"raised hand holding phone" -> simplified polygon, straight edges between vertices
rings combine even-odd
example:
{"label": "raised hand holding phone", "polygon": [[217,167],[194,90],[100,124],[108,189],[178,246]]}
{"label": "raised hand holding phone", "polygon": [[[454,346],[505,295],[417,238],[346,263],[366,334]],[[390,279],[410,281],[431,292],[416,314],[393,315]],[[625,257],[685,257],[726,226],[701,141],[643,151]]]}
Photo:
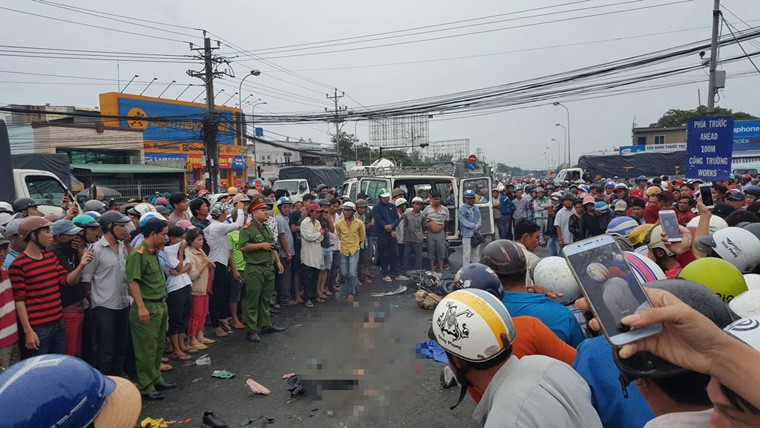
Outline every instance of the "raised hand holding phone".
{"label": "raised hand holding phone", "polygon": [[568,245],[563,248],[563,253],[584,295],[590,303],[593,314],[598,319],[604,333],[610,343],[615,346],[620,346],[658,333],[663,327],[656,325],[633,329],[620,321],[625,317],[652,307],[643,289],[628,265],[623,254],[611,236],[601,235]]}

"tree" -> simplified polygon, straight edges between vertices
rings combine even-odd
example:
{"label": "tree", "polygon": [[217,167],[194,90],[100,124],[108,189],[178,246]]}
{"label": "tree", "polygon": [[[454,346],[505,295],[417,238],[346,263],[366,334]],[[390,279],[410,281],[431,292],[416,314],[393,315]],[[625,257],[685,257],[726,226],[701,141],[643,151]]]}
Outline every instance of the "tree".
{"label": "tree", "polygon": [[[707,116],[707,106],[699,106],[698,108],[689,110],[671,109],[666,112],[657,122],[650,124],[650,127],[671,127],[686,126],[689,119],[697,117],[703,117]],[[714,115],[719,116],[733,116],[735,120],[741,120],[758,119],[758,117],[745,112],[738,112],[734,113],[731,109],[727,109],[720,107],[716,107]]]}
{"label": "tree", "polygon": [[495,168],[495,172],[501,174],[505,174],[511,176],[520,176],[524,175],[525,170],[524,172],[521,168],[509,166],[502,163],[497,163]]}

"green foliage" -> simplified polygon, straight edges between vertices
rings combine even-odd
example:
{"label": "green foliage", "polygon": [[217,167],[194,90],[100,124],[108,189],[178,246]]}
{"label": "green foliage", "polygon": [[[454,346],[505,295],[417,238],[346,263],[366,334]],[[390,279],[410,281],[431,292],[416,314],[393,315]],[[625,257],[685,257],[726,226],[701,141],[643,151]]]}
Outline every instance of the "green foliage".
{"label": "green foliage", "polygon": [[[698,108],[689,110],[673,109],[668,110],[657,122],[650,124],[650,127],[671,127],[686,126],[689,119],[697,117],[703,117],[707,116],[707,106],[699,106]],[[741,120],[758,119],[758,117],[745,112],[734,112],[730,109],[719,107],[716,106],[714,116],[734,116],[734,120]]]}
{"label": "green foliage", "polygon": [[511,176],[520,176],[525,175],[525,171],[518,167],[514,167],[506,165],[502,163],[497,163],[495,168],[495,172],[501,174],[505,174]]}

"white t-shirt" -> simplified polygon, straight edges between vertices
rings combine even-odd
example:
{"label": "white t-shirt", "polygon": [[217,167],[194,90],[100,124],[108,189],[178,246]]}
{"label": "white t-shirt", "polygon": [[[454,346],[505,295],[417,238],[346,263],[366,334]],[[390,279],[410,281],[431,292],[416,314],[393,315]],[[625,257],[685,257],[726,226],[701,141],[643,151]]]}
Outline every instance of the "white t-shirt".
{"label": "white t-shirt", "polygon": [[239,230],[243,226],[245,219],[245,214],[242,209],[238,209],[236,221],[231,224],[214,220],[203,231],[205,237],[210,249],[208,257],[213,262],[228,266],[229,258],[229,246],[228,233],[235,230]]}
{"label": "white t-shirt", "polygon": [[[179,275],[174,275],[167,273],[166,285],[168,293],[181,289],[184,287],[193,284],[187,272]],[[166,258],[166,272],[177,267],[179,263],[178,253],[181,242],[170,246],[165,246],[164,251]],[[191,263],[188,257],[185,257],[183,265]]]}
{"label": "white t-shirt", "polygon": [[573,236],[569,229],[569,223],[570,219],[574,212],[574,208],[572,207],[568,210],[566,207],[564,207],[558,211],[555,217],[555,226],[559,226],[561,234],[564,243],[568,244],[573,242]]}

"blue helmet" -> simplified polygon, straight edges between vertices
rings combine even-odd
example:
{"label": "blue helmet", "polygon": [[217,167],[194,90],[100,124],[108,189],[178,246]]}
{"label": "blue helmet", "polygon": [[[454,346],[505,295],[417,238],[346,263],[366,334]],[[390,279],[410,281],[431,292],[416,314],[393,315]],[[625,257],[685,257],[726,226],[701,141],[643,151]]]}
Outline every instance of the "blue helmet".
{"label": "blue helmet", "polygon": [[590,193],[590,187],[588,185],[584,184],[583,184],[579,186],[579,188],[582,192],[589,193]]}
{"label": "blue helmet", "polygon": [[609,235],[626,237],[630,234],[632,230],[636,228],[639,224],[636,220],[628,216],[622,216],[614,218],[610,221],[607,227],[606,233]]}
{"label": "blue helmet", "polygon": [[500,279],[494,271],[489,267],[480,263],[472,263],[462,268],[457,272],[451,285],[451,291],[470,288],[479,289],[487,291],[500,299],[503,297],[503,290]]}
{"label": "blue helmet", "polygon": [[606,182],[604,187],[607,188],[613,188],[615,187],[615,183],[611,181],[607,181],[609,182]]}
{"label": "blue helmet", "polygon": [[594,204],[594,210],[597,212],[601,213],[605,213],[609,211],[609,204],[603,201],[599,201]]}
{"label": "blue helmet", "polygon": [[[94,421],[96,426],[110,426],[115,427],[134,426],[140,414],[141,402],[139,393],[131,382],[122,378],[110,378],[103,375],[87,363],[75,357],[51,354],[38,356],[24,360],[12,366],[0,375],[0,405],[5,409],[14,410],[3,412],[2,426],[57,427],[86,427]],[[107,400],[112,396],[117,397],[112,400]]]}
{"label": "blue helmet", "polygon": [[470,197],[475,197],[475,192],[472,190],[467,190],[463,193],[463,197],[467,198]]}

